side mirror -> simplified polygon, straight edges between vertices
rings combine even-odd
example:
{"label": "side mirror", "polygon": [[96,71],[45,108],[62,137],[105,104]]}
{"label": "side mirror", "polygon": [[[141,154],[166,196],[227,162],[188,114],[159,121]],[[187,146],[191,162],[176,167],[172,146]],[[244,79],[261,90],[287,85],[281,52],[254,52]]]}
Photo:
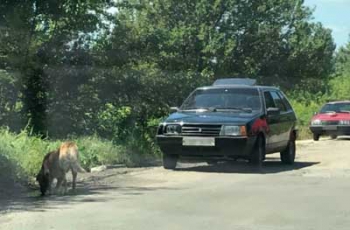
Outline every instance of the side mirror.
{"label": "side mirror", "polygon": [[273,107],[269,107],[268,109],[267,107],[267,115],[270,116],[279,115],[280,113],[280,109],[278,108]]}
{"label": "side mirror", "polygon": [[170,107],[170,112],[172,113],[180,111],[179,110],[179,108],[177,107]]}

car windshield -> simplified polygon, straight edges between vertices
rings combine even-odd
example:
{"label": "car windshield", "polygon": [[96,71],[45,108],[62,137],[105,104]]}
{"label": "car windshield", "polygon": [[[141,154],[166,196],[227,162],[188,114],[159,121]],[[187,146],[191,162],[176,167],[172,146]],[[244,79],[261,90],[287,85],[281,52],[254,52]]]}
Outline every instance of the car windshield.
{"label": "car windshield", "polygon": [[215,111],[230,112],[234,111],[251,113],[256,112],[261,110],[261,103],[258,90],[249,88],[217,88],[213,89],[200,89],[191,94],[189,98],[185,101],[181,107],[181,110],[197,110],[201,109]]}
{"label": "car windshield", "polygon": [[335,103],[333,104],[328,104],[324,105],[320,111],[321,114],[333,112],[342,113],[350,113],[350,103]]}

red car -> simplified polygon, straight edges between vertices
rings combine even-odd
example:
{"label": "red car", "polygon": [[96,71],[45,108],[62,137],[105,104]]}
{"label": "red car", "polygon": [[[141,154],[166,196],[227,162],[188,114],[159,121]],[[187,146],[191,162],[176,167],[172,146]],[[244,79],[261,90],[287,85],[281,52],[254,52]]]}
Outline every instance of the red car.
{"label": "red car", "polygon": [[325,104],[318,113],[313,116],[310,123],[310,130],[312,131],[314,140],[318,142],[320,135],[330,135],[332,139],[336,138],[340,135],[350,135],[350,101],[336,101],[330,102]]}

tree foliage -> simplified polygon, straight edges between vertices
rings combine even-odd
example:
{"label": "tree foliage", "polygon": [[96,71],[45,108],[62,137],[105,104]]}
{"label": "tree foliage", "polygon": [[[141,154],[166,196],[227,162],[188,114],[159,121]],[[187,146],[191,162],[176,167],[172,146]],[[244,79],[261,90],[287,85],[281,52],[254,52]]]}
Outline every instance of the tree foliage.
{"label": "tree foliage", "polygon": [[[318,23],[311,22],[312,12],[301,0],[149,0],[121,0],[117,1],[99,0],[51,0],[47,1],[39,0],[6,0],[0,2],[0,106],[1,124],[15,127],[14,123],[24,125],[28,124],[36,132],[55,137],[62,137],[68,134],[87,135],[97,133],[108,138],[117,138],[141,136],[150,138],[149,121],[167,115],[169,106],[178,105],[196,86],[210,84],[217,78],[237,76],[246,76],[258,79],[260,83],[276,85],[288,90],[302,88],[312,93],[327,89],[325,85],[333,69],[333,53],[335,48],[330,31]],[[16,122],[10,120],[16,117]]]}
{"label": "tree foliage", "polygon": [[347,44],[339,49],[336,55],[335,62],[335,70],[336,68],[335,76],[330,82],[330,87],[331,97],[334,99],[339,99],[350,100],[350,94],[349,96],[350,88],[350,40]]}

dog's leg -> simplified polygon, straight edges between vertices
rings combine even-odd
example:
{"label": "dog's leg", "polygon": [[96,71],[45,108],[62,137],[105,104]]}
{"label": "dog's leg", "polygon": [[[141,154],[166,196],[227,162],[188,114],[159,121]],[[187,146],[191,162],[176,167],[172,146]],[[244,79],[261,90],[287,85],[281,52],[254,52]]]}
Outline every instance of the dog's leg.
{"label": "dog's leg", "polygon": [[54,178],[50,176],[49,181],[49,185],[48,190],[50,196],[52,193],[52,183],[54,179]]}
{"label": "dog's leg", "polygon": [[66,177],[64,174],[62,178],[63,187],[62,190],[63,188],[62,195],[66,194],[67,190],[67,182]]}
{"label": "dog's leg", "polygon": [[55,189],[56,192],[58,192],[61,186],[63,179],[60,177],[57,178],[57,183]]}
{"label": "dog's leg", "polygon": [[76,173],[73,169],[72,171],[72,178],[73,176],[72,189],[75,190],[76,189],[76,185],[77,171]]}

